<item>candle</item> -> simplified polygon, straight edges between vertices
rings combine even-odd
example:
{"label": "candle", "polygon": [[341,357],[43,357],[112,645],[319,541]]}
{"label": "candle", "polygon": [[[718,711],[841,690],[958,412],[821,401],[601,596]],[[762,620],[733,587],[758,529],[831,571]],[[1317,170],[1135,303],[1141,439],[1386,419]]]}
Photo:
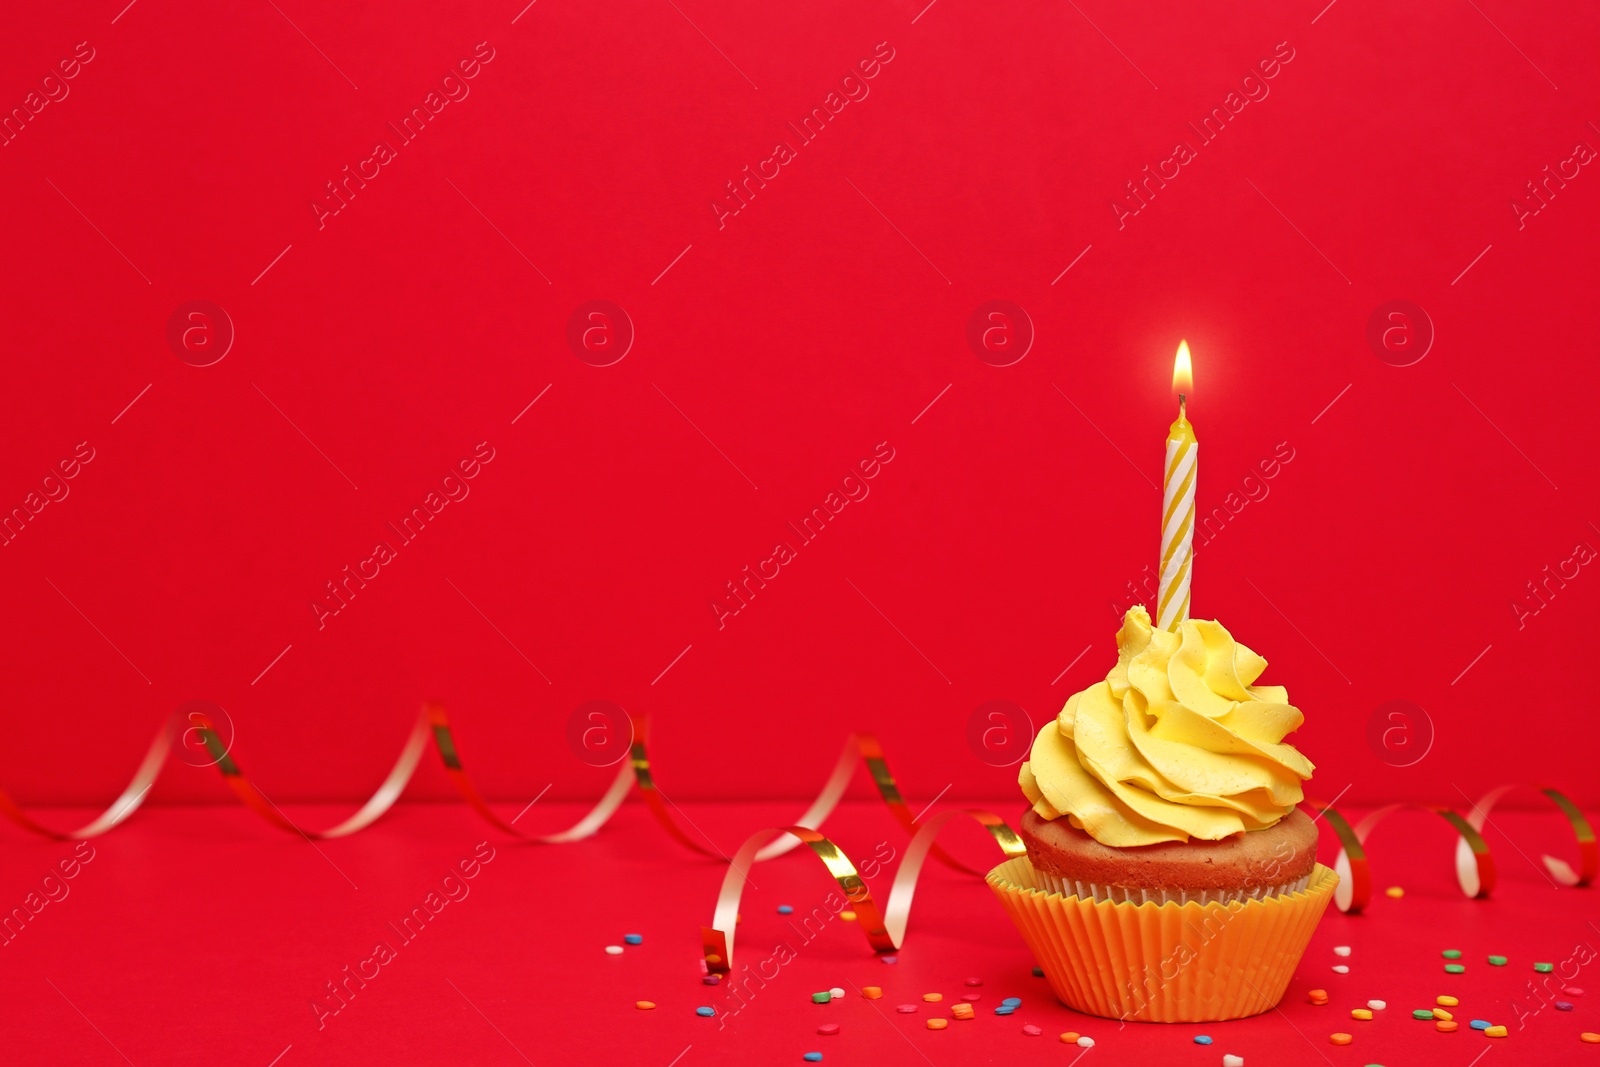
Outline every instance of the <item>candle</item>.
{"label": "candle", "polygon": [[1189,618],[1198,447],[1193,428],[1186,418],[1186,391],[1192,388],[1192,369],[1189,349],[1186,340],[1180,342],[1174,363],[1173,388],[1179,393],[1180,413],[1169,429],[1166,447],[1157,624],[1162,630],[1175,631]]}

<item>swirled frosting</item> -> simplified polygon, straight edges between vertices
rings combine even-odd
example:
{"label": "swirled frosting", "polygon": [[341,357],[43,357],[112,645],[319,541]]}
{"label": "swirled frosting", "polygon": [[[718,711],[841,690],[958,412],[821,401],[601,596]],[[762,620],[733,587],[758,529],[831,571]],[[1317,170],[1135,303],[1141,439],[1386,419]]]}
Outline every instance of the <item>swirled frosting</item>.
{"label": "swirled frosting", "polygon": [[1288,702],[1284,687],[1253,685],[1268,664],[1215,621],[1186,620],[1176,633],[1153,629],[1144,606],[1129,609],[1117,638],[1119,657],[1106,679],[1072,696],[1056,719],[1040,729],[1018,781],[1040,818],[1064,817],[1102,844],[1120,848],[1196,838],[1216,841],[1235,833],[1273,826],[1303,799],[1301,782],[1311,776],[1314,766],[1283,738],[1302,724],[1304,715]]}

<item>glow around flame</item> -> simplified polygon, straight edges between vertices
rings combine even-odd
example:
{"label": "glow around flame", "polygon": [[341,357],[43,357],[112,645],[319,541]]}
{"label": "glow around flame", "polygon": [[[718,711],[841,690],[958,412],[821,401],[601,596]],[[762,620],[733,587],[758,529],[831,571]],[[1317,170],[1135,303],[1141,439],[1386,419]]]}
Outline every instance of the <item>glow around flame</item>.
{"label": "glow around flame", "polygon": [[1190,350],[1186,340],[1181,340],[1176,353],[1173,374],[1173,392],[1187,393],[1191,392],[1193,387],[1193,376]]}

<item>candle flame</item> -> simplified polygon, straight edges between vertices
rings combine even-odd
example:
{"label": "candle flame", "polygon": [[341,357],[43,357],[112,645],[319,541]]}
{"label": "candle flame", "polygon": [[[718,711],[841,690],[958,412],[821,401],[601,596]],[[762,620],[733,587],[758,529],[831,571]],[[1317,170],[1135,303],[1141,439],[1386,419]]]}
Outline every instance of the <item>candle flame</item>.
{"label": "candle flame", "polygon": [[1187,393],[1193,390],[1193,376],[1190,350],[1186,340],[1181,340],[1176,353],[1173,374],[1173,388],[1174,392]]}

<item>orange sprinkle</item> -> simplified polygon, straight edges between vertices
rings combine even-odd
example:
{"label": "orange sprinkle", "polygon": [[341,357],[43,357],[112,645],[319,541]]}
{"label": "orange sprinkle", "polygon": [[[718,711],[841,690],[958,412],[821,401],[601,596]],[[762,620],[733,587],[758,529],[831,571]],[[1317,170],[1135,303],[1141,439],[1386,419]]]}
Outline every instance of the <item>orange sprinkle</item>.
{"label": "orange sprinkle", "polygon": [[1448,1020],[1441,1020],[1436,1022],[1436,1030],[1440,1032],[1454,1032],[1458,1027],[1458,1023]]}
{"label": "orange sprinkle", "polygon": [[927,1029],[934,1030],[941,1030],[947,1028],[949,1020],[941,1018],[931,1018],[925,1021]]}
{"label": "orange sprinkle", "polygon": [[722,962],[720,955],[714,954],[707,954],[704,958],[708,964],[717,964]]}
{"label": "orange sprinkle", "polygon": [[1333,1033],[1330,1037],[1330,1043],[1337,1045],[1347,1045],[1351,1043],[1353,1039],[1351,1035],[1346,1033]]}
{"label": "orange sprinkle", "polygon": [[1600,1043],[1600,1033],[1588,1032],[1582,1032],[1580,1035],[1580,1040],[1586,1043]]}
{"label": "orange sprinkle", "polygon": [[952,1009],[952,1016],[957,1019],[971,1019],[975,1018],[973,1009],[971,1005],[966,1003],[956,1004]]}
{"label": "orange sprinkle", "polygon": [[1351,1017],[1355,1019],[1364,1021],[1373,1019],[1373,1011],[1363,1008],[1359,1008],[1351,1010]]}
{"label": "orange sprinkle", "polygon": [[1060,1034],[1060,1041],[1064,1043],[1075,1044],[1078,1040],[1080,1036],[1077,1032],[1069,1032],[1071,1031]]}
{"label": "orange sprinkle", "polygon": [[1312,1004],[1323,1004],[1327,1003],[1328,995],[1326,991],[1322,989],[1314,989],[1309,991],[1308,998]]}
{"label": "orange sprinkle", "polygon": [[636,1001],[636,1008],[640,1010],[650,1010],[656,1007],[656,1003],[646,1000]]}
{"label": "orange sprinkle", "polygon": [[881,987],[871,986],[862,988],[862,995],[867,999],[881,999],[883,994]]}
{"label": "orange sprinkle", "polygon": [[943,1000],[943,996],[942,993],[934,992],[924,994],[922,999],[926,1002],[939,1002]]}

